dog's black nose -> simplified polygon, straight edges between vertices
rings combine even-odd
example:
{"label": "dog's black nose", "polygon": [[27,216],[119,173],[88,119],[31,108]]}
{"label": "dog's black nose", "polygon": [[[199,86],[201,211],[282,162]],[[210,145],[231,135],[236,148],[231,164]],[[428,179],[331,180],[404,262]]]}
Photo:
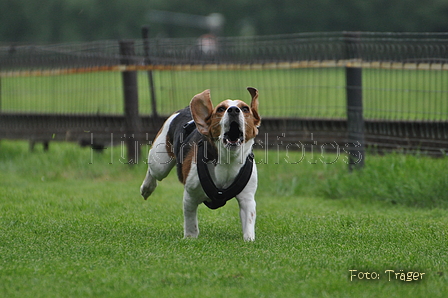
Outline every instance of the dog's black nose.
{"label": "dog's black nose", "polygon": [[227,112],[231,115],[236,115],[240,113],[240,109],[239,108],[235,106],[236,107],[229,107],[227,110]]}

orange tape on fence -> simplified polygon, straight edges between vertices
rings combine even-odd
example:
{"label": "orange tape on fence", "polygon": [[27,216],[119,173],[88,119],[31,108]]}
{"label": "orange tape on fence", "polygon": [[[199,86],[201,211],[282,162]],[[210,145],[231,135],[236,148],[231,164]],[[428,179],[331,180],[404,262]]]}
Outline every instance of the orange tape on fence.
{"label": "orange tape on fence", "polygon": [[20,70],[0,71],[0,77],[23,77],[46,76],[52,76],[101,72],[149,71],[218,71],[241,70],[273,70],[309,68],[335,68],[342,67],[383,69],[406,70],[448,70],[448,64],[436,63],[415,63],[393,62],[367,62],[360,60],[327,60],[319,61],[301,61],[268,63],[242,64],[187,64],[165,65],[123,65],[101,66],[66,68],[60,68],[33,70]]}

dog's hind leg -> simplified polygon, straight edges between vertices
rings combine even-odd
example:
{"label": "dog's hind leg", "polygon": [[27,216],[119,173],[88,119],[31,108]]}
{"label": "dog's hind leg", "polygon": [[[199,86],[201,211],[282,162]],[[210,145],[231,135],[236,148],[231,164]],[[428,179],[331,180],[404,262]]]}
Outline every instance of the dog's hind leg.
{"label": "dog's hind leg", "polygon": [[140,192],[144,199],[147,199],[155,189],[157,185],[157,180],[160,181],[164,179],[169,173],[176,163],[176,161],[172,149],[171,141],[168,137],[168,132],[171,122],[178,114],[174,114],[168,118],[159,132],[148,155],[148,169],[144,180],[140,188]]}
{"label": "dog's hind leg", "polygon": [[154,145],[149,152],[148,161],[148,169],[144,180],[140,188],[140,192],[144,199],[147,199],[152,193],[155,189],[157,185],[157,180],[160,181],[164,179],[169,173],[176,163],[174,156],[170,155],[166,148],[165,144],[155,142]]}
{"label": "dog's hind leg", "polygon": [[150,196],[157,186],[157,182],[155,178],[151,175],[149,167],[147,172],[146,175],[146,176],[140,188],[140,192],[143,197],[145,200]]}

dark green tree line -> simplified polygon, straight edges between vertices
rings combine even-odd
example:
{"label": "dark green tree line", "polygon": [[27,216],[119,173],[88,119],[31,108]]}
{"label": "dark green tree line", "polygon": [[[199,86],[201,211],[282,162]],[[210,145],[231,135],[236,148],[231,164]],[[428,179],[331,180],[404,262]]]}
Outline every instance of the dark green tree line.
{"label": "dark green tree line", "polygon": [[152,35],[159,34],[172,37],[189,36],[196,36],[206,33],[203,29],[192,28],[166,24],[152,23],[148,16],[148,12],[153,9],[187,13],[205,16],[215,12],[223,14],[226,20],[222,34],[226,36],[232,36],[248,34],[256,34],[260,35],[320,31],[391,31],[395,32],[406,31],[448,31],[448,0],[430,0],[426,1],[412,0],[323,0],[305,1],[283,0],[112,0],[0,0],[0,42],[46,42],[85,41],[102,39],[139,38],[141,25],[148,24],[152,26]]}

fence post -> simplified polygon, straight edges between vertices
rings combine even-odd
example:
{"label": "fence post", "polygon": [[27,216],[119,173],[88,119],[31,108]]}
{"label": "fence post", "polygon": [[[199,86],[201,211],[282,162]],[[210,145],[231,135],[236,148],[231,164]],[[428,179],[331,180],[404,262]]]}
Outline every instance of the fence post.
{"label": "fence post", "polygon": [[[151,100],[152,116],[154,119],[158,118],[158,115],[156,101],[155,89],[152,70],[148,70],[147,72],[148,76],[150,92]],[[145,65],[151,65],[150,55],[149,34],[149,26],[143,26],[142,29],[142,35],[144,46],[145,61]]]}
{"label": "fence post", "polygon": [[[346,146],[348,147],[348,165],[350,170],[363,168],[365,161],[365,146],[364,125],[363,112],[362,89],[362,69],[361,65],[347,65],[345,69],[346,75],[346,86],[347,108],[347,132],[348,142]],[[346,58],[352,62],[361,62],[361,54],[359,48],[360,33],[352,32],[344,33],[344,37],[346,49]]]}
{"label": "fence post", "polygon": [[[134,71],[123,71],[122,76],[124,99],[125,132],[127,151],[127,164],[136,164],[140,155],[140,149],[138,143],[138,135],[141,131],[141,120],[139,116],[138,94],[137,73]],[[119,42],[120,52],[120,63],[124,65],[134,65],[133,57],[135,56],[134,41],[130,40],[124,40]]]}

